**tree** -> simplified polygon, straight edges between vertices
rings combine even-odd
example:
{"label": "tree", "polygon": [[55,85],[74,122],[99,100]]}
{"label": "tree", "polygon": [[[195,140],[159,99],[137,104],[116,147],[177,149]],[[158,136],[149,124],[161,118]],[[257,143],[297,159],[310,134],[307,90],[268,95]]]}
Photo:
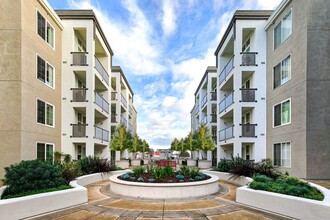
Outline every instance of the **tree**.
{"label": "tree", "polygon": [[192,138],[196,140],[196,146],[197,146],[195,150],[200,151],[200,150],[207,151],[213,151],[216,147],[211,134],[208,128],[203,124],[202,124],[194,134],[194,138]]}
{"label": "tree", "polygon": [[120,156],[121,156],[123,151],[127,149],[130,149],[133,143],[133,139],[131,133],[127,131],[125,126],[123,125],[119,125],[121,126],[117,127],[111,140],[110,147],[111,150],[116,151],[120,151]]}
{"label": "tree", "polygon": [[186,150],[192,151],[191,152],[196,150],[197,148],[197,143],[195,139],[194,140],[194,136],[190,131],[185,139],[185,142]]}
{"label": "tree", "polygon": [[140,150],[142,143],[141,139],[137,136],[139,135],[134,135],[132,142],[132,144],[130,148],[128,149],[129,151],[135,153],[132,155],[134,155],[133,157],[135,160],[136,155],[135,154],[136,153]]}
{"label": "tree", "polygon": [[174,151],[179,151],[179,141],[176,137],[172,142],[171,145],[171,150]]}
{"label": "tree", "polygon": [[150,150],[149,144],[148,144],[146,140],[142,140],[141,143],[139,151],[143,153],[143,157],[142,157],[144,160],[145,152],[149,152]]}

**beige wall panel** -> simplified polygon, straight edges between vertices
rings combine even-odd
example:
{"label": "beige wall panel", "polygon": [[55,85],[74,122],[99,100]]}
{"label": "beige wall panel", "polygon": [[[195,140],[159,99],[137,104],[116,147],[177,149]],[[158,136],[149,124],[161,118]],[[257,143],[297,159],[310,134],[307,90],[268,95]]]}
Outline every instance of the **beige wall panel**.
{"label": "beige wall panel", "polygon": [[21,9],[21,0],[1,0],[0,3],[0,13],[1,17],[0,22],[0,30],[3,29],[20,29],[21,17],[20,11]]}
{"label": "beige wall panel", "polygon": [[8,131],[0,130],[0,179],[3,179],[4,175],[4,167],[6,167],[10,165],[18,162],[22,159],[20,154],[21,150],[20,143],[21,139],[20,138],[20,131]]}

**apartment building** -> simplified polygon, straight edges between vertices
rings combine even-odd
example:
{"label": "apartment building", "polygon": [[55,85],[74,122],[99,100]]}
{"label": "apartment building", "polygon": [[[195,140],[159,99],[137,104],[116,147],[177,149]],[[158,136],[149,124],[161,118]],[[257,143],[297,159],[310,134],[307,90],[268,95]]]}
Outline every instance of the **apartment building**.
{"label": "apartment building", "polygon": [[259,161],[266,157],[266,51],[266,37],[264,28],[268,19],[272,12],[263,10],[253,11],[238,10],[236,11],[227,28],[215,52],[218,79],[217,84],[217,99],[218,103],[217,114],[217,128],[218,132],[217,151],[217,157],[219,161],[222,158],[231,158],[231,156],[239,156],[247,160],[252,160]]}
{"label": "apartment building", "polygon": [[110,158],[109,141],[110,143],[110,120],[111,114],[110,101],[111,95],[110,78],[113,52],[95,15],[92,10],[57,10],[56,12],[61,19],[64,29],[62,34],[63,38],[62,53],[62,122],[62,152],[70,154],[75,159],[90,155],[105,158]]}
{"label": "apartment building", "polygon": [[[217,85],[217,70],[215,66],[208,66],[196,90],[195,94],[195,104],[191,112],[192,128],[192,132],[195,132],[201,124],[206,125],[209,129],[212,135],[214,142],[217,143],[217,91],[216,93]],[[212,152],[210,151],[208,152],[203,152],[204,155],[199,155],[199,158],[207,158],[207,160],[211,160],[216,157],[216,151]]]}
{"label": "apartment building", "polygon": [[1,17],[0,22],[0,123],[0,179],[2,179],[4,174],[4,167],[22,160],[41,159],[51,159],[54,151],[61,149],[61,89],[62,33],[63,27],[59,18],[45,0],[2,0],[0,10]]}
{"label": "apartment building", "polygon": [[326,0],[283,0],[269,19],[265,27],[267,38],[267,143],[267,157],[272,158],[274,164],[283,172],[287,171],[291,175],[309,179],[330,179],[330,173],[330,80],[329,53],[330,44],[329,40],[330,32],[330,16],[329,12],[330,2]]}
{"label": "apartment building", "polygon": [[[131,134],[134,135],[136,134],[136,122],[137,112],[133,104],[133,98],[134,94],[126,77],[121,67],[119,66],[113,66],[111,74],[111,133],[114,133],[115,129],[120,125],[124,125]],[[116,152],[116,157],[112,156],[115,160],[120,160],[120,152]],[[128,158],[128,153],[129,152],[125,151],[123,157]]]}

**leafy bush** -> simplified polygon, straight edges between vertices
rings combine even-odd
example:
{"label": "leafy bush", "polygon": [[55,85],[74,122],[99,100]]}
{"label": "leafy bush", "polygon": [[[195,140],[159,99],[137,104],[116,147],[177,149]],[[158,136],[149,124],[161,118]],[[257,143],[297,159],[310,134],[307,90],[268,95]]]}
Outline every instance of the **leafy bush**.
{"label": "leafy bush", "polygon": [[229,160],[228,160],[224,158],[223,159],[219,159],[221,160],[219,161],[217,167],[212,170],[216,171],[223,172],[228,172],[230,169],[230,165]]}
{"label": "leafy bush", "polygon": [[175,178],[180,179],[184,179],[184,176],[179,174],[175,176],[177,177]]}
{"label": "leafy bush", "polygon": [[8,195],[13,195],[23,193],[30,191],[40,190],[52,188],[56,188],[60,186],[65,185],[65,181],[62,177],[61,168],[59,165],[53,165],[51,162],[39,160],[32,160],[30,161],[21,161],[19,164],[15,164],[5,168],[5,172],[4,183],[8,186],[4,192],[2,196],[5,197]]}
{"label": "leafy bush", "polygon": [[61,164],[61,168],[62,176],[65,181],[66,185],[70,185],[68,184],[77,177],[81,175],[82,174],[80,170],[78,168],[75,162],[67,162],[69,163],[65,163]]}
{"label": "leafy bush", "polygon": [[198,169],[191,169],[189,173],[189,176],[192,178],[194,178],[199,175],[200,171],[199,167]]}
{"label": "leafy bush", "polygon": [[50,188],[38,190],[32,190],[24,192],[19,193],[14,195],[6,195],[4,196],[2,195],[1,199],[5,199],[16,198],[26,196],[42,193],[57,191],[64,190],[72,188],[71,186],[61,185],[61,186],[54,188]]}
{"label": "leafy bush", "polygon": [[189,176],[190,174],[190,168],[187,166],[181,166],[178,172],[178,174],[185,176]]}
{"label": "leafy bush", "polygon": [[324,195],[316,188],[311,186],[306,182],[304,182],[294,177],[282,176],[275,179],[270,178],[264,175],[258,175],[253,178],[253,182],[250,183],[249,187],[256,190],[262,190],[272,192],[289,195],[300,197],[317,200],[322,200],[324,199]]}
{"label": "leafy bush", "polygon": [[197,175],[197,177],[196,175],[194,179],[197,180],[202,180],[204,178],[202,177]]}
{"label": "leafy bush", "polygon": [[154,167],[151,165],[147,165],[146,170],[148,174],[153,174],[154,170]]}
{"label": "leafy bush", "polygon": [[129,173],[124,173],[126,174],[123,174],[122,173],[121,178],[125,179],[129,179],[130,177]]}
{"label": "leafy bush", "polygon": [[77,161],[77,165],[78,167],[81,171],[83,175],[101,172],[109,172],[115,170],[115,167],[111,165],[109,160],[105,159],[101,159],[95,156],[87,156],[89,157],[85,157]]}
{"label": "leafy bush", "polygon": [[130,177],[130,180],[133,181],[137,178],[135,177]]}
{"label": "leafy bush", "polygon": [[165,175],[165,169],[161,168],[156,168],[153,173],[153,177],[156,179],[162,179]]}
{"label": "leafy bush", "polygon": [[135,167],[133,170],[133,174],[134,176],[138,176],[142,174],[143,172],[144,174],[145,168],[143,167]]}
{"label": "leafy bush", "polygon": [[137,181],[142,182],[145,180],[141,177],[140,176],[137,180]]}
{"label": "leafy bush", "polygon": [[174,176],[175,175],[175,171],[174,171],[173,167],[169,166],[167,166],[163,168],[166,175],[170,176]]}

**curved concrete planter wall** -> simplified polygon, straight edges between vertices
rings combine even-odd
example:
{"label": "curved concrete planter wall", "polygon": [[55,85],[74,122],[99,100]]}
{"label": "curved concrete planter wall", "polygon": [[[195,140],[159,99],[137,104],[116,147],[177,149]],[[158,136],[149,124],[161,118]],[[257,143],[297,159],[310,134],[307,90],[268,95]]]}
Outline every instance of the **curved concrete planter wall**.
{"label": "curved concrete planter wall", "polygon": [[207,170],[203,170],[203,172],[210,175],[210,174],[218,176],[220,180],[222,180],[239,186],[243,186],[249,184],[251,181],[252,183],[252,178],[246,177],[230,178],[230,173],[214,171]]}
{"label": "curved concrete planter wall", "polygon": [[192,159],[188,159],[187,162],[187,166],[196,166],[197,163],[196,160]]}
{"label": "curved concrete planter wall", "polygon": [[208,160],[199,160],[198,163],[198,168],[203,169],[207,169],[211,168],[212,162]]}
{"label": "curved concrete planter wall", "polygon": [[200,196],[209,195],[218,192],[219,188],[218,183],[218,177],[210,174],[211,179],[203,181],[184,183],[143,183],[124,181],[117,178],[120,175],[114,175],[110,177],[111,184],[110,185],[110,190],[115,193],[122,195],[133,197],[142,198],[156,199],[177,198],[183,198]]}

